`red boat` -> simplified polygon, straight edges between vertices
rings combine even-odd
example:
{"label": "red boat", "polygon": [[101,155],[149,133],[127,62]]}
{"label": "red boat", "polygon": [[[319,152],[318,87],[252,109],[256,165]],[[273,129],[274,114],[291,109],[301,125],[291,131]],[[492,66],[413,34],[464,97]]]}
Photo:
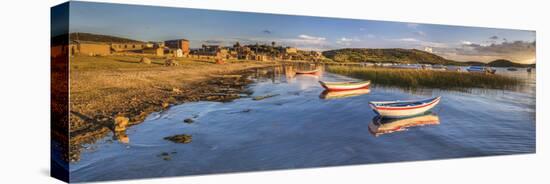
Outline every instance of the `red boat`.
{"label": "red boat", "polygon": [[368,81],[352,82],[331,82],[319,81],[320,84],[326,89],[330,91],[337,91],[352,90],[366,88],[370,85],[370,80],[366,80]]}

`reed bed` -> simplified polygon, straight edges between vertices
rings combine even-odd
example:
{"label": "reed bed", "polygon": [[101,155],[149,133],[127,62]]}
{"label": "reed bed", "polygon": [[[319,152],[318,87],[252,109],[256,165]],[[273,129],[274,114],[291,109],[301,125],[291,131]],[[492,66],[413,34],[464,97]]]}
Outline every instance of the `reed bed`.
{"label": "reed bed", "polygon": [[326,71],[365,80],[371,80],[376,85],[395,86],[409,88],[417,88],[426,87],[430,88],[451,89],[475,88],[498,89],[507,89],[514,88],[522,83],[519,79],[507,76],[490,74],[449,71],[424,70],[406,69],[385,68],[377,67],[357,67],[335,66],[329,66]]}

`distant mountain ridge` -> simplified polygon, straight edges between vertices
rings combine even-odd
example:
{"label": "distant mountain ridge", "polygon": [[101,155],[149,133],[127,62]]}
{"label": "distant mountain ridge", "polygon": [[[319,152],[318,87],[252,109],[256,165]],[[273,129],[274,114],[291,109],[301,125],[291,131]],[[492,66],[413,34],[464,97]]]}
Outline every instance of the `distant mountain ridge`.
{"label": "distant mountain ridge", "polygon": [[96,34],[75,32],[76,33],[70,33],[70,37],[71,41],[86,41],[93,42],[112,43],[143,43],[145,42],[126,38],[125,38],[113,36]]}
{"label": "distant mountain ridge", "polygon": [[501,59],[495,60],[488,63],[485,63],[477,61],[467,61],[465,62],[450,60],[429,52],[423,51],[416,49],[409,49],[395,48],[385,49],[363,48],[346,48],[342,49],[331,50],[322,52],[322,55],[336,62],[365,62],[388,63],[417,64],[432,64],[455,65],[462,65],[460,66],[472,65],[498,67],[535,67],[537,64],[522,64],[513,62],[509,60]]}
{"label": "distant mountain ridge", "polygon": [[487,65],[493,67],[534,67],[537,65],[535,64],[525,64],[515,63],[509,60],[501,59],[497,59],[499,60],[495,60],[488,63]]}
{"label": "distant mountain ridge", "polygon": [[390,62],[395,63],[399,63],[414,64],[418,63],[425,64],[457,64],[458,62],[446,59],[440,56],[427,52],[415,49],[404,49],[400,48],[384,49],[358,48],[346,48],[342,49],[324,51],[322,54],[326,57],[331,59],[337,62],[373,62],[388,63]]}

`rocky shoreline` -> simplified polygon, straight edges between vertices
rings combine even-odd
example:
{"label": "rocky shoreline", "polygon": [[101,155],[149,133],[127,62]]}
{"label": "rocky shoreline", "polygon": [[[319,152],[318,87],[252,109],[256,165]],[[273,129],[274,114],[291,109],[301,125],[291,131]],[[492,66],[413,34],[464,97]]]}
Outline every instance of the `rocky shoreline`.
{"label": "rocky shoreline", "polygon": [[[104,107],[109,104],[102,102],[91,101],[94,103],[99,103],[99,105],[94,106],[77,102],[71,98],[71,107],[78,107],[76,108],[71,108],[69,116],[70,121],[69,142],[69,154],[66,159],[70,162],[75,162],[79,160],[81,151],[88,148],[82,145],[93,143],[103,138],[111,133],[115,136],[120,134],[118,132],[128,127],[139,124],[151,113],[166,110],[172,106],[190,102],[204,101],[228,102],[241,97],[249,95],[253,92],[247,90],[246,86],[253,82],[247,77],[257,69],[274,66],[277,64],[272,63],[270,64],[263,64],[245,67],[242,69],[227,70],[224,72],[216,72],[216,74],[203,74],[202,79],[192,82],[182,80],[180,85],[159,85],[144,89],[131,89],[131,94],[125,94],[127,98],[118,98],[115,104],[108,107],[110,108],[92,108],[95,107]],[[145,95],[132,95],[142,93]],[[124,122],[122,126],[120,122]],[[77,104],[82,106],[75,106]]]}

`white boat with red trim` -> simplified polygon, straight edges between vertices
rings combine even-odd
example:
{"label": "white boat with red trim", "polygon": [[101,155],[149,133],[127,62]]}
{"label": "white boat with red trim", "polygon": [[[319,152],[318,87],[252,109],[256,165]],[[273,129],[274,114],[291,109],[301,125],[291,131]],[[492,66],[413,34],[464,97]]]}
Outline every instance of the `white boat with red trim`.
{"label": "white boat with red trim", "polygon": [[392,118],[397,118],[408,117],[416,115],[421,114],[435,107],[440,101],[442,97],[438,97],[420,100],[404,101],[387,101],[369,102],[370,107],[372,108],[375,113],[383,117]]}
{"label": "white boat with red trim", "polygon": [[353,81],[343,82],[331,82],[319,81],[320,84],[326,89],[330,91],[337,91],[352,90],[365,88],[369,87],[370,83],[370,80],[366,80],[368,81],[363,81],[357,82]]}

